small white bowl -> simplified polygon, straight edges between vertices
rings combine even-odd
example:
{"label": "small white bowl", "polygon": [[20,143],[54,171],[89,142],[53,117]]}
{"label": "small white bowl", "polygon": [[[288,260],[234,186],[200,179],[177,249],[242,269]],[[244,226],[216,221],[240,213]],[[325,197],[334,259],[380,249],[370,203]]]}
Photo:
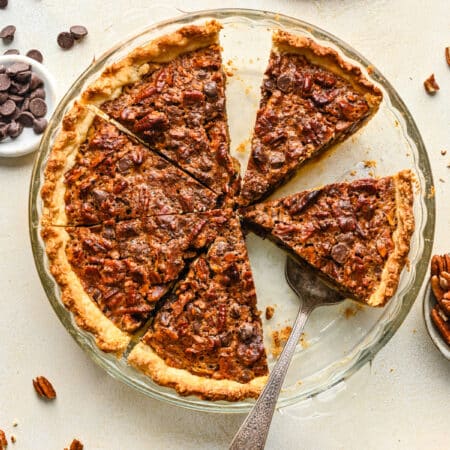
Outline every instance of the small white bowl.
{"label": "small white bowl", "polygon": [[[54,110],[56,103],[56,87],[54,78],[44,66],[35,60],[25,56],[19,55],[2,55],[0,58],[0,65],[4,65],[7,67],[16,62],[22,62],[31,65],[32,71],[44,81],[44,87],[46,94],[47,113],[45,117],[48,121]],[[24,155],[32,152],[37,149],[43,134],[36,134],[32,128],[24,128],[22,133],[16,139],[6,138],[0,142],[0,157],[15,157]]]}

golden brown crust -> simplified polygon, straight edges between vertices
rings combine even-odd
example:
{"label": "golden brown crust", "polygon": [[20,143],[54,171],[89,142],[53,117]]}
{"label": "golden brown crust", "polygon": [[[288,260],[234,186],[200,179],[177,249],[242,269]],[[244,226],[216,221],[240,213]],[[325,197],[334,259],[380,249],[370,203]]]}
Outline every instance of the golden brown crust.
{"label": "golden brown crust", "polygon": [[122,331],[118,328],[107,318],[103,314],[85,291],[79,279],[73,270],[67,258],[66,251],[66,245],[70,237],[64,227],[59,227],[44,226],[42,230],[42,237],[46,245],[46,249],[49,260],[51,272],[61,289],[61,298],[65,306],[74,314],[77,324],[83,329],[92,333],[95,337],[97,346],[102,350],[106,352],[114,353],[119,356],[124,352],[130,341],[130,335]]}
{"label": "golden brown crust", "polygon": [[360,92],[362,92],[371,110],[371,116],[377,111],[383,96],[381,90],[366,78],[359,67],[343,59],[341,55],[335,50],[329,47],[324,47],[309,37],[294,35],[279,29],[273,33],[273,48],[276,52],[283,53],[295,53],[305,55],[310,62],[324,67],[350,82],[353,87]]}
{"label": "golden brown crust", "polygon": [[181,395],[196,395],[206,400],[221,400],[236,401],[248,398],[257,398],[264,386],[267,380],[267,376],[256,377],[248,383],[242,384],[235,381],[223,379],[219,380],[197,376],[185,370],[168,366],[163,359],[158,356],[149,346],[143,343],[139,343],[133,349],[128,358],[128,362],[133,366],[152,378],[156,383],[173,388]]}
{"label": "golden brown crust", "polygon": [[387,260],[382,273],[379,285],[376,290],[370,297],[367,302],[369,306],[383,306],[395,293],[398,285],[400,276],[408,255],[410,247],[410,239],[415,227],[413,211],[413,198],[412,183],[413,175],[410,170],[403,170],[393,177],[395,185],[396,211],[397,227],[393,234],[394,249]]}

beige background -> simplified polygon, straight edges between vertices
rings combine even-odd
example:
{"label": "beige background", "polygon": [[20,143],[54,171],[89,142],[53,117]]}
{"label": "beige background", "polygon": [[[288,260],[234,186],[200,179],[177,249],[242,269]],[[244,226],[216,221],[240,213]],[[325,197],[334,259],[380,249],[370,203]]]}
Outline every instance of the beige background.
{"label": "beige background", "polygon": [[[27,212],[28,188],[33,160],[33,155],[13,160],[0,159],[0,428],[17,436],[16,449],[48,450],[61,449],[77,436],[83,441],[86,449],[132,450],[155,449],[225,449],[244,417],[201,414],[177,408],[144,397],[110,378],[86,356],[64,329],[49,306],[35,270],[29,243]],[[267,449],[449,449],[450,364],[435,349],[426,333],[421,313],[422,299],[420,295],[410,314],[398,332],[377,357],[337,393],[327,393],[316,399],[276,413]],[[446,167],[450,160],[450,70],[444,62],[443,48],[450,44],[450,4],[448,0],[423,1],[419,0],[215,1],[178,0],[170,3],[185,10],[225,7],[262,8],[296,16],[328,30],[354,46],[380,69],[396,88],[415,117],[431,158],[436,186],[436,197],[439,211],[434,250],[439,253],[450,249],[449,218],[450,169]],[[174,8],[146,0],[84,0],[72,1],[46,0],[11,0],[8,10],[0,10],[0,25],[15,24],[18,30],[13,46],[24,52],[36,46],[44,53],[46,65],[58,79],[61,95],[93,58],[119,40],[156,20],[174,15]],[[65,54],[56,46],[56,34],[76,23],[86,24],[90,33],[88,39]],[[58,393],[58,400],[50,404],[37,400],[30,379],[42,373],[53,381]],[[433,71],[442,89],[433,99],[423,92],[422,81]],[[16,418],[19,423],[16,429],[11,426]],[[445,157],[440,154],[443,149],[449,150]]]}

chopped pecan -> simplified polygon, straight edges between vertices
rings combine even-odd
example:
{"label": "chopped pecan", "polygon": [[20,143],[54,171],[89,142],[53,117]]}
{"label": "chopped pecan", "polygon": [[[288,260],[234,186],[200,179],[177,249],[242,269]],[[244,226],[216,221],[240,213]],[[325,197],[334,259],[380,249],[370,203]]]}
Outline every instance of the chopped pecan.
{"label": "chopped pecan", "polygon": [[273,317],[275,310],[276,309],[272,306],[270,305],[266,307],[265,314],[266,319],[269,320]]}
{"label": "chopped pecan", "polygon": [[450,66],[450,47],[446,47],[445,50],[445,56],[447,64]]}
{"label": "chopped pecan", "polygon": [[84,446],[83,445],[78,439],[74,439],[70,445],[70,447],[68,448],[63,449],[65,450],[83,450]]}
{"label": "chopped pecan", "polygon": [[5,450],[8,444],[4,431],[0,429],[0,450]]}
{"label": "chopped pecan", "polygon": [[33,385],[36,391],[41,398],[46,398],[44,399],[52,400],[56,398],[56,393],[50,381],[43,376],[38,376],[37,378],[33,380]]}
{"label": "chopped pecan", "polygon": [[434,95],[440,88],[435,79],[435,78],[434,74],[431,74],[424,82],[424,86],[427,93],[431,95]]}

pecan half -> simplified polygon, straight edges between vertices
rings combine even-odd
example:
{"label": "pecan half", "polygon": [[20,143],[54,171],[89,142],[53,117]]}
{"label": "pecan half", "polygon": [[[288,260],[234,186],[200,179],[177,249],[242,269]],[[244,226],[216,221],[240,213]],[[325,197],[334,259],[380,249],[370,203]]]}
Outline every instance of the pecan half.
{"label": "pecan half", "polygon": [[52,400],[56,398],[56,393],[52,385],[49,380],[42,376],[38,376],[37,378],[33,380],[33,385],[36,391],[40,397],[45,399]]}
{"label": "pecan half", "polygon": [[450,345],[450,321],[448,317],[442,311],[439,306],[435,306],[431,312],[431,317],[434,323],[438,329],[443,338],[448,345]]}
{"label": "pecan half", "polygon": [[83,445],[78,439],[74,439],[71,444],[69,448],[68,449],[66,448],[65,450],[83,450],[84,446]]}
{"label": "pecan half", "polygon": [[427,93],[431,95],[434,95],[440,88],[435,79],[435,78],[434,74],[431,74],[424,82],[424,86]]}
{"label": "pecan half", "polygon": [[0,450],[5,450],[8,444],[4,431],[0,429]]}

